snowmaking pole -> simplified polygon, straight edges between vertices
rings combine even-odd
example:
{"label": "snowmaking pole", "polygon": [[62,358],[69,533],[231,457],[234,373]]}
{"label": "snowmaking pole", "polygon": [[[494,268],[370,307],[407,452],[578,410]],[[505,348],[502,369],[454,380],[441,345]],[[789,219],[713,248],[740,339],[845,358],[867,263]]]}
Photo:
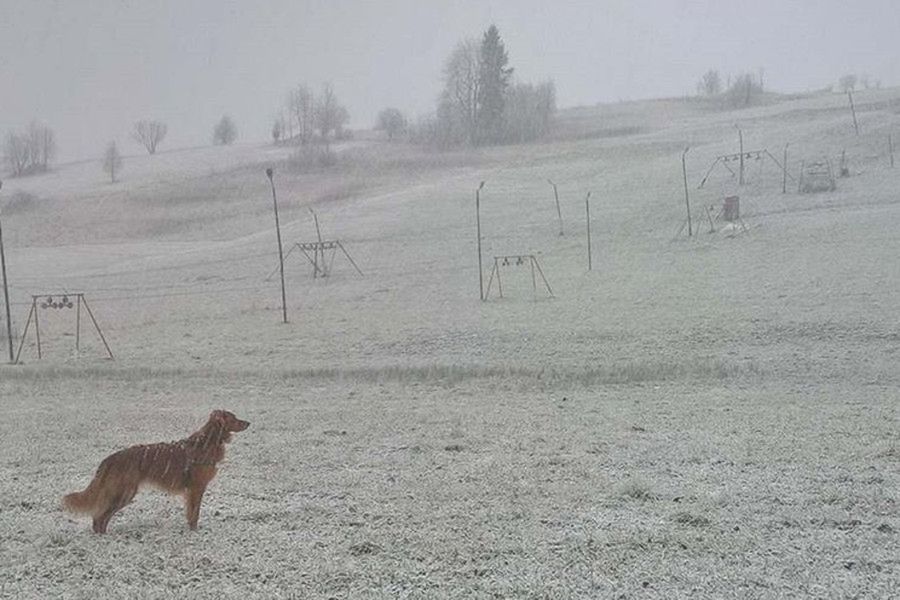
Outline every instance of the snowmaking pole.
{"label": "snowmaking pole", "polygon": [[[9,359],[10,364],[14,364],[14,355],[12,335],[11,316],[7,277],[5,256],[2,233],[2,222],[0,222],[0,270],[2,270],[4,299],[5,305],[6,324],[8,345]],[[0,189],[2,189],[2,181],[0,181]],[[2,216],[2,209],[0,209],[0,216]]]}
{"label": "snowmaking pole", "polygon": [[281,283],[282,309],[283,317],[283,323],[288,323],[286,304],[286,296],[284,274],[284,262],[282,242],[278,212],[277,200],[273,177],[274,173],[273,168],[266,168],[266,174],[270,181],[272,191],[274,210],[279,256],[279,264]]}

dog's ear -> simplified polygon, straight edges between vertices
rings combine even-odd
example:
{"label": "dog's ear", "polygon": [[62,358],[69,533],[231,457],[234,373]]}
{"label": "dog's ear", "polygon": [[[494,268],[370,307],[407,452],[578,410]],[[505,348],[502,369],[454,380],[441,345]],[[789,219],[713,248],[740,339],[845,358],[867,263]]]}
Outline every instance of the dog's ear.
{"label": "dog's ear", "polygon": [[215,410],[211,412],[209,420],[216,423],[216,424],[223,425],[225,424],[227,419],[226,416],[225,411],[221,410]]}

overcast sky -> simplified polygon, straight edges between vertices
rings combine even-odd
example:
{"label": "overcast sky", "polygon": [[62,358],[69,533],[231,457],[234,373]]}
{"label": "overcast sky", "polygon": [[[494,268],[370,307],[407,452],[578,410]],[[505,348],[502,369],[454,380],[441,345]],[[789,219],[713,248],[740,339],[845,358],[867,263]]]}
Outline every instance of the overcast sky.
{"label": "overcast sky", "polygon": [[692,93],[701,72],[713,66],[725,74],[764,69],[768,88],[795,92],[828,86],[846,72],[865,72],[889,85],[900,83],[900,0],[159,0],[0,0],[0,133],[38,118],[56,130],[62,160],[100,156],[107,141],[115,139],[128,154],[139,150],[129,137],[130,125],[139,118],[157,118],[169,123],[169,136],[162,149],[208,144],[214,123],[224,112],[234,116],[244,141],[264,141],[288,88],[302,81],[317,86],[329,80],[352,115],[352,126],[370,126],[380,108],[394,105],[415,116],[429,112],[440,88],[441,65],[459,39],[480,34],[492,21],[499,26],[518,77],[523,80],[555,79],[561,106]]}

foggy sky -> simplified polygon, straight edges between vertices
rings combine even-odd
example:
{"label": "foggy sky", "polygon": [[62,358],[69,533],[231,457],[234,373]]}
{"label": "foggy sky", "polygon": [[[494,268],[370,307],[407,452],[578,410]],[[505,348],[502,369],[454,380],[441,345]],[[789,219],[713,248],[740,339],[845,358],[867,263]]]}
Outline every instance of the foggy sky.
{"label": "foggy sky", "polygon": [[36,119],[56,129],[61,160],[100,157],[107,142],[116,139],[127,154],[140,152],[128,135],[135,119],[157,118],[169,123],[169,135],[160,150],[208,144],[214,123],[226,112],[235,118],[243,141],[264,141],[289,88],[303,81],[318,87],[329,80],[352,115],[351,126],[369,127],[381,107],[396,106],[414,116],[430,111],[439,90],[442,63],[460,38],[479,35],[492,21],[499,26],[518,77],[523,80],[555,79],[560,106],[693,93],[700,74],[712,66],[725,74],[764,69],[768,89],[800,91],[828,86],[845,72],[867,73],[889,86],[900,82],[900,5],[897,0],[557,0],[0,0],[0,134]]}

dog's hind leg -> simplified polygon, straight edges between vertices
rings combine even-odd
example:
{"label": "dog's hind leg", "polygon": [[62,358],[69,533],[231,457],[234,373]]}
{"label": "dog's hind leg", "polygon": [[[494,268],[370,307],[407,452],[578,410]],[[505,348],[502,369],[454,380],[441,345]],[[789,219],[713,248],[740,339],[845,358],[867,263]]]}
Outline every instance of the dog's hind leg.
{"label": "dog's hind leg", "polygon": [[106,533],[109,522],[114,515],[132,501],[138,490],[137,486],[129,488],[113,499],[107,509],[93,519],[93,531],[98,534],[102,534]]}

